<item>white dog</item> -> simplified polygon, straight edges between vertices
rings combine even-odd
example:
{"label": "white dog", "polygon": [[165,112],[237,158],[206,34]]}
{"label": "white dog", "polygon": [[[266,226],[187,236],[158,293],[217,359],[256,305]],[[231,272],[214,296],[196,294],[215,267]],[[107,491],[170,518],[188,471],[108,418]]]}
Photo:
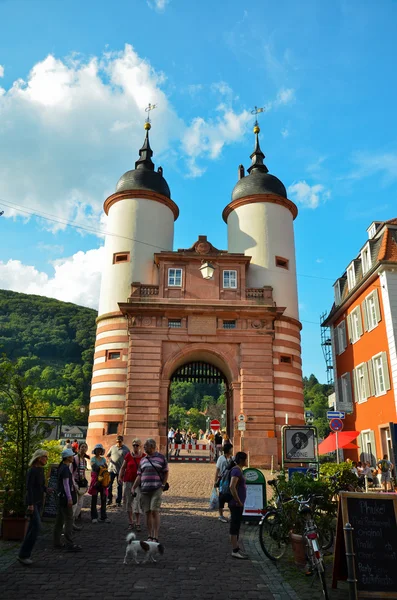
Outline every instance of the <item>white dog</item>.
{"label": "white dog", "polygon": [[139,561],[137,560],[138,552],[142,551],[146,554],[142,563],[146,563],[150,558],[152,562],[156,562],[153,556],[157,553],[161,555],[164,553],[164,547],[161,543],[150,541],[140,541],[136,539],[136,535],[133,533],[129,533],[126,538],[127,544],[126,552],[124,560],[124,564],[127,564],[127,559],[130,554],[133,558],[136,564],[139,564]]}

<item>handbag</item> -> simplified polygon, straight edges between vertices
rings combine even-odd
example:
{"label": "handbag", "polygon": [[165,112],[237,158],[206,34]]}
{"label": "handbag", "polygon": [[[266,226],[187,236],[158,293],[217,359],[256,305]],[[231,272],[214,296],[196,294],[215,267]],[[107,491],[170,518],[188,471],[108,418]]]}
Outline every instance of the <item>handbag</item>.
{"label": "handbag", "polygon": [[[156,467],[152,462],[147,454],[146,457],[149,461],[153,468],[155,469],[159,476],[161,480],[161,482],[163,482],[163,478],[161,474]],[[164,485],[163,490],[164,491],[168,491],[170,487],[167,481]]]}

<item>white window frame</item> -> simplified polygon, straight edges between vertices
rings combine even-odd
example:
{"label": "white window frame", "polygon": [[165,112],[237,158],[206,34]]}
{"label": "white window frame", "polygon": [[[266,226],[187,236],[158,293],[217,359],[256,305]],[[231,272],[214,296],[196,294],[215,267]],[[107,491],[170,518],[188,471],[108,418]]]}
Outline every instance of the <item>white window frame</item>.
{"label": "white window frame", "polygon": [[[225,270],[224,269],[222,278],[223,282],[223,289],[237,289],[237,270]],[[228,279],[228,281],[226,281],[226,276]]]}
{"label": "white window frame", "polygon": [[381,319],[379,300],[378,293],[376,289],[369,294],[365,297],[363,302],[364,324],[366,331],[370,331],[377,327]]}
{"label": "white window frame", "polygon": [[[168,268],[168,287],[176,287],[180,288],[182,287],[183,279],[183,269],[181,268],[177,268],[173,267],[175,268]],[[180,276],[180,283],[176,282],[179,280],[178,273]]]}
{"label": "white window frame", "polygon": [[352,407],[352,398],[351,381],[350,372],[345,372],[347,373],[342,374],[340,380],[341,378],[341,385],[340,387],[342,399],[342,405],[345,407]]}
{"label": "white window frame", "polygon": [[357,306],[348,316],[349,333],[351,340],[352,344],[356,343],[359,340],[363,333],[360,306]]}
{"label": "white window frame", "polygon": [[[385,395],[390,388],[389,377],[387,362],[386,353],[382,352],[372,357],[371,361],[371,365],[373,370],[373,375],[375,392],[375,396],[377,397]],[[387,372],[384,371],[387,369]]]}
{"label": "white window frame", "polygon": [[[361,452],[359,458],[365,462],[369,461],[372,466],[374,466],[374,462],[373,457],[376,457],[377,453],[376,452],[376,444],[374,432],[373,430],[368,429],[361,432]],[[360,456],[363,455],[363,458]],[[370,450],[370,452],[367,451]]]}
{"label": "white window frame", "polygon": [[347,269],[347,276],[348,288],[350,292],[356,285],[355,266],[354,263],[355,262],[351,263]]}
{"label": "white window frame", "polygon": [[355,397],[357,403],[362,403],[367,401],[370,396],[369,381],[368,374],[367,365],[365,362],[358,365],[354,370],[355,385],[356,399]]}
{"label": "white window frame", "polygon": [[344,319],[343,321],[336,326],[337,344],[336,350],[336,354],[339,355],[343,353],[346,350],[347,346],[347,342],[346,323]]}
{"label": "white window frame", "polygon": [[341,283],[340,278],[334,285],[334,295],[335,303],[337,306],[340,305],[341,301]]}
{"label": "white window frame", "polygon": [[362,270],[363,276],[370,270],[372,266],[371,255],[371,250],[369,242],[365,245],[365,246],[361,252],[361,256]]}
{"label": "white window frame", "polygon": [[367,229],[369,239],[373,239],[376,233],[376,224],[374,223],[372,223],[368,229],[368,231]]}

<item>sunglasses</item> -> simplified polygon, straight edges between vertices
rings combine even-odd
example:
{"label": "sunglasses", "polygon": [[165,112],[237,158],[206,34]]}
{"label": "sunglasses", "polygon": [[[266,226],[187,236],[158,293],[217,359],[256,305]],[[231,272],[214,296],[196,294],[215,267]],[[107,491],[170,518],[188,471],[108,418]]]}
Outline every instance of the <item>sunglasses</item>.
{"label": "sunglasses", "polygon": [[140,444],[132,444],[133,447],[139,447]]}

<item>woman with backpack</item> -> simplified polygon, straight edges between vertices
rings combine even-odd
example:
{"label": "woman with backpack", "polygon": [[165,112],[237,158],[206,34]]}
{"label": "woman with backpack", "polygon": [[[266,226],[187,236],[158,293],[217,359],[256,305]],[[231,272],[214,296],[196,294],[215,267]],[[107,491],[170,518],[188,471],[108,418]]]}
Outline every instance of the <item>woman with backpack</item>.
{"label": "woman with backpack", "polygon": [[104,456],[105,450],[102,444],[97,444],[92,451],[94,455],[91,459],[91,480],[88,492],[91,496],[91,523],[98,523],[97,499],[99,494],[101,499],[100,516],[99,521],[109,523],[110,521],[107,517],[106,508],[107,502],[108,488],[110,481],[110,476],[107,467],[106,460]]}
{"label": "woman with backpack", "polygon": [[140,487],[137,488],[135,497],[132,496],[132,486],[137,476],[137,472],[142,458],[147,455],[141,451],[141,439],[134,439],[132,442],[132,451],[126,454],[124,461],[119,473],[119,481],[123,483],[123,502],[128,515],[129,523],[128,529],[131,530],[135,528],[137,531],[141,531],[140,516],[142,513],[141,502]]}
{"label": "woman with backpack", "polygon": [[230,443],[223,446],[223,454],[218,459],[216,465],[216,470],[215,474],[214,487],[219,488],[219,513],[218,520],[224,523],[228,523],[230,521],[223,514],[225,505],[231,499],[230,494],[225,494],[220,486],[222,479],[232,465],[232,457],[233,447]]}
{"label": "woman with backpack", "polygon": [[246,559],[248,558],[241,550],[239,546],[239,535],[241,522],[244,509],[244,505],[246,498],[246,483],[242,468],[247,466],[248,455],[244,452],[238,452],[235,457],[235,461],[236,465],[230,470],[230,491],[232,498],[229,503],[229,508],[231,513],[230,524],[230,536],[232,548],[232,557],[240,559]]}
{"label": "woman with backpack", "polygon": [[73,508],[74,523],[73,528],[78,531],[82,528],[76,525],[76,520],[81,518],[81,511],[83,506],[84,496],[88,489],[88,483],[86,476],[87,463],[86,459],[90,457],[87,456],[88,447],[85,442],[81,442],[78,449],[78,453],[73,457],[72,470],[73,479],[77,495],[77,501]]}

